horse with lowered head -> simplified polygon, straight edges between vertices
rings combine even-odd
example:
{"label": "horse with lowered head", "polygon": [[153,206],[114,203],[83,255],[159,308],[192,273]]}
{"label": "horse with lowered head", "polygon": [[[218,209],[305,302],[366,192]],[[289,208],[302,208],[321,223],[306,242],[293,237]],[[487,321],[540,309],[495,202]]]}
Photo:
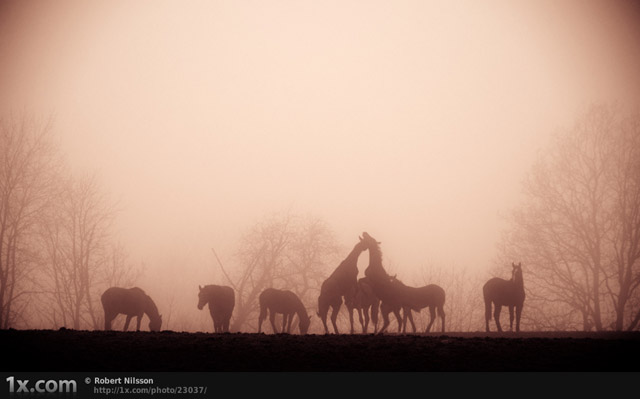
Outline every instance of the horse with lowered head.
{"label": "horse with lowered head", "polygon": [[211,317],[213,322],[214,332],[218,333],[229,332],[230,321],[235,304],[235,296],[233,288],[227,286],[211,285],[207,285],[203,287],[199,285],[198,302],[197,309],[202,310],[206,303],[208,304]]}
{"label": "horse with lowered head", "polygon": [[150,319],[149,326],[149,331],[159,331],[162,323],[162,319],[154,302],[142,289],[135,287],[129,289],[118,287],[111,287],[104,291],[101,297],[102,306],[104,310],[105,330],[110,330],[112,321],[117,315],[122,313],[126,315],[126,321],[123,330],[127,331],[132,317],[137,317],[137,322],[136,331],[140,331],[141,319],[145,313]]}
{"label": "horse with lowered head", "polygon": [[311,318],[307,313],[306,309],[302,302],[296,294],[289,290],[281,290],[273,288],[267,288],[261,292],[259,299],[260,309],[258,333],[261,333],[261,326],[269,311],[269,317],[274,333],[279,333],[275,324],[275,317],[277,313],[283,314],[283,323],[282,332],[290,333],[293,317],[297,314],[299,321],[298,323],[300,334],[303,335],[307,333],[310,323]]}
{"label": "horse with lowered head", "polygon": [[416,329],[412,314],[412,310],[418,312],[423,308],[428,307],[430,312],[430,320],[424,332],[430,332],[432,326],[437,317],[440,317],[442,332],[445,332],[445,314],[444,310],[445,296],[445,292],[443,288],[435,284],[430,284],[419,287],[415,287],[407,286],[398,279],[393,278],[392,283],[396,288],[402,304],[403,312],[403,326],[402,331],[406,332],[407,319],[411,324],[415,334]]}
{"label": "horse with lowered head", "polygon": [[520,332],[520,321],[525,295],[521,263],[516,264],[512,262],[512,276],[511,280],[506,280],[498,277],[492,278],[485,283],[483,287],[483,294],[485,305],[485,313],[486,331],[490,332],[489,322],[491,318],[492,302],[494,306],[494,317],[498,332],[503,332],[499,321],[502,306],[507,306],[509,310],[510,320],[510,328],[513,332],[514,309],[515,307],[516,325],[516,332]]}

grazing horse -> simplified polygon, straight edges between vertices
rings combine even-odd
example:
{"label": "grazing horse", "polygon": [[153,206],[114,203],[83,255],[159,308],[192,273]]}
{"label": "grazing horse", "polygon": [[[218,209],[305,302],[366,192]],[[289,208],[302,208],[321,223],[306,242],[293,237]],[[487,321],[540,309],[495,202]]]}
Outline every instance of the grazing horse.
{"label": "grazing horse", "polygon": [[396,278],[392,278],[392,285],[396,290],[402,304],[403,314],[403,323],[402,332],[406,332],[407,319],[409,320],[415,333],[416,329],[412,314],[412,310],[418,312],[423,308],[428,307],[430,312],[430,321],[424,332],[429,332],[436,318],[440,316],[442,324],[442,332],[445,332],[445,313],[443,308],[445,301],[445,291],[439,285],[431,284],[420,287],[415,287],[407,286]]}
{"label": "grazing horse", "polygon": [[310,323],[311,317],[308,315],[305,307],[297,295],[293,292],[289,290],[281,290],[273,288],[268,288],[263,290],[259,297],[260,309],[258,333],[261,333],[261,326],[269,310],[269,317],[274,333],[279,333],[275,324],[275,317],[277,312],[283,314],[283,325],[282,332],[291,333],[291,325],[294,314],[298,314],[300,335],[303,335],[307,333]]}
{"label": "grazing horse", "polygon": [[514,307],[516,314],[516,332],[520,332],[520,321],[525,295],[521,263],[516,264],[512,263],[512,276],[511,280],[506,280],[498,277],[492,278],[485,283],[483,287],[483,294],[485,305],[485,311],[486,331],[490,332],[489,322],[491,318],[491,307],[493,302],[494,308],[494,316],[496,325],[499,332],[502,332],[502,330],[499,319],[502,306],[506,306],[509,308],[510,322],[510,328],[513,332]]}
{"label": "grazing horse", "polygon": [[110,330],[112,321],[117,315],[121,313],[126,315],[126,320],[123,331],[127,331],[131,318],[137,316],[137,324],[136,331],[140,331],[141,320],[144,313],[150,318],[149,327],[150,331],[159,331],[161,326],[162,320],[157,308],[154,302],[141,288],[135,287],[129,289],[118,287],[111,287],[104,291],[101,297],[102,306],[104,310],[105,330]]}
{"label": "grazing horse", "polygon": [[349,294],[349,292],[357,287],[357,278],[358,274],[357,263],[359,255],[366,249],[365,243],[361,237],[359,241],[349,254],[322,284],[320,294],[318,298],[318,315],[322,321],[326,334],[330,333],[326,321],[327,315],[330,307],[332,308],[331,321],[333,325],[335,334],[339,333],[336,321],[342,302],[342,297]]}
{"label": "grazing horse", "polygon": [[[359,278],[357,285],[349,291],[349,292],[345,297],[345,304],[348,310],[352,335],[354,332],[353,309],[357,309],[360,323],[364,334],[368,333],[368,327],[370,318],[374,328],[374,333],[377,333],[378,313],[380,305],[380,300],[375,295],[367,277]],[[363,319],[363,311],[364,313],[364,322]]]}
{"label": "grazing horse", "polygon": [[204,287],[199,286],[198,301],[197,309],[202,310],[204,305],[208,303],[211,317],[213,321],[214,331],[215,333],[229,332],[229,327],[230,321],[235,304],[235,298],[234,291],[231,287],[215,285],[207,285]]}

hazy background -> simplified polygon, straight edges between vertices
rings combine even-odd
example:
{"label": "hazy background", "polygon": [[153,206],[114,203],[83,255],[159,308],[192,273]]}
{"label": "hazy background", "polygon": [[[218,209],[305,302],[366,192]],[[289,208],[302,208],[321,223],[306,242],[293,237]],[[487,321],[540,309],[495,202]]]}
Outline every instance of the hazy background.
{"label": "hazy background", "polygon": [[0,103],[2,112],[23,110],[46,117],[52,115],[62,150],[74,170],[96,175],[112,199],[119,201],[118,234],[134,262],[146,265],[140,286],[186,279],[185,286],[221,282],[211,247],[231,269],[239,237],[254,223],[273,212],[307,213],[325,220],[347,252],[365,230],[381,241],[387,266],[409,280],[418,268],[431,264],[482,270],[490,267],[505,216],[518,201],[521,181],[555,129],[573,124],[574,117],[592,101],[629,102],[640,94],[640,54],[637,5],[620,1],[95,1],[5,1],[0,9]]}

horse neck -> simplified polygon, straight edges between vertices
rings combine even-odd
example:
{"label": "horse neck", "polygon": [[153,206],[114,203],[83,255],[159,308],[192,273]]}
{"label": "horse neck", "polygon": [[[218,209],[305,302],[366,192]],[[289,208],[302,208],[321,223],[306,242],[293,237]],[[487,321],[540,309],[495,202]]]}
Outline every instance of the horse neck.
{"label": "horse neck", "polygon": [[374,246],[369,248],[369,265],[365,271],[365,275],[369,278],[370,282],[374,284],[379,284],[382,279],[384,283],[389,281],[389,276],[384,269],[382,265],[382,255],[380,250],[378,246]]}
{"label": "horse neck", "polygon": [[521,272],[520,274],[514,274],[512,277],[511,281],[518,291],[524,291],[524,287],[523,280]]}
{"label": "horse neck", "polygon": [[157,307],[152,299],[148,296],[147,296],[145,300],[145,308],[144,312],[147,314],[150,319],[157,320],[160,318],[159,313]]}
{"label": "horse neck", "polygon": [[300,320],[307,317],[307,311],[303,304],[301,302],[295,305],[295,311],[297,314]]}
{"label": "horse neck", "polygon": [[358,244],[356,244],[352,250],[342,263],[343,265],[354,266],[352,265],[357,265],[357,261],[359,256],[363,251],[364,249],[359,242]]}

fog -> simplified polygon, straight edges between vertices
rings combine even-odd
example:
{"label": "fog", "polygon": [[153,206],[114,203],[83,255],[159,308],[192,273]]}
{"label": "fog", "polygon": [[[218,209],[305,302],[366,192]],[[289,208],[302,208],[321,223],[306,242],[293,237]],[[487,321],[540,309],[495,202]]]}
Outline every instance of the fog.
{"label": "fog", "polygon": [[[264,217],[277,212],[316,216],[326,222],[347,254],[364,230],[382,242],[386,266],[409,281],[428,265],[487,271],[495,260],[496,245],[510,210],[518,203],[523,178],[556,129],[571,125],[576,115],[593,101],[630,102],[640,93],[640,50],[637,27],[638,10],[623,1],[483,1],[68,1],[42,2],[8,1],[0,10],[0,105],[2,112],[25,111],[52,119],[61,150],[74,172],[95,175],[108,196],[119,204],[116,234],[134,264],[145,266],[139,284],[157,296],[171,284],[195,288],[184,301],[196,305],[198,284],[224,283],[212,247],[228,269],[234,267],[240,236]],[[168,299],[157,301],[161,309]]]}

